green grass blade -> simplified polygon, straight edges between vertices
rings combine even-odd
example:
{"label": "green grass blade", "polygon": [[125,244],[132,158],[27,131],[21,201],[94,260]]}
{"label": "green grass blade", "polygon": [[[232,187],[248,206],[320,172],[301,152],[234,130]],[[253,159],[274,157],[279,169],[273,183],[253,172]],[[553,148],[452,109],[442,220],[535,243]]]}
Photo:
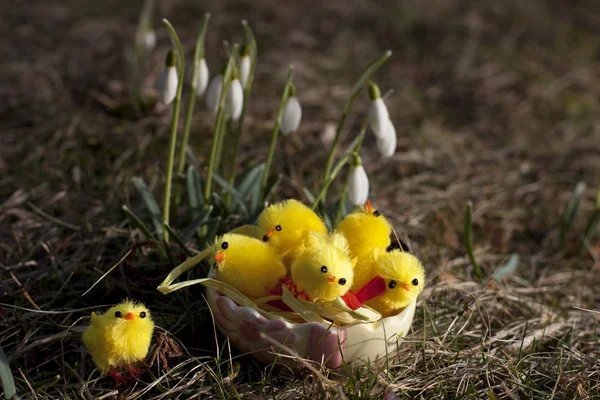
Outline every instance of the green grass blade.
{"label": "green grass blade", "polygon": [[263,175],[265,168],[265,163],[262,163],[253,167],[249,170],[240,184],[238,188],[238,191],[243,200],[246,200],[251,191],[257,187],[260,188],[260,181]]}
{"label": "green grass blade", "polygon": [[273,197],[275,193],[276,190],[280,184],[283,178],[283,174],[279,174],[275,182],[269,187],[268,187],[267,191],[265,195],[265,201],[267,201]]}
{"label": "green grass blade", "polygon": [[360,91],[364,85],[379,68],[390,58],[392,54],[392,50],[387,50],[380,58],[373,62],[361,76],[354,86],[352,90],[352,96],[356,96]]}
{"label": "green grass blade", "polygon": [[165,225],[165,227],[169,233],[171,239],[173,239],[178,245],[186,254],[186,255],[190,257],[194,255],[186,246],[184,242],[180,237],[170,225]]}
{"label": "green grass blade", "polygon": [[483,279],[483,274],[480,268],[475,259],[473,251],[472,240],[472,206],[471,202],[467,202],[464,225],[464,239],[465,245],[470,262],[473,267],[474,272],[475,276],[479,279]]}
{"label": "green grass blade", "polygon": [[205,238],[206,243],[211,243],[214,239],[217,232],[220,226],[222,218],[221,217],[217,217],[211,221],[213,221],[213,222],[209,224],[207,234]]}
{"label": "green grass blade", "polygon": [[560,237],[561,246],[562,248],[566,247],[569,232],[571,231],[574,221],[579,209],[582,197],[585,193],[586,186],[585,182],[581,181],[577,185],[573,193],[573,196],[567,206],[563,215],[562,222],[562,227]]}
{"label": "green grass blade", "polygon": [[303,188],[303,192],[308,201],[308,203],[313,204],[315,203],[315,199],[316,199],[314,195],[308,188],[304,187]]}
{"label": "green grass blade", "polygon": [[505,278],[510,276],[514,274],[517,270],[519,265],[520,260],[520,256],[515,253],[510,256],[506,264],[496,271],[493,276],[493,279],[498,282]]}
{"label": "green grass blade", "polygon": [[207,222],[209,217],[213,210],[213,206],[209,206],[206,210],[199,214],[199,216],[192,221],[192,223],[185,228],[182,233],[181,238],[184,243],[190,240],[194,234],[203,225]]}
{"label": "green grass blade", "polygon": [[143,179],[135,176],[132,180],[138,191],[142,197],[144,203],[151,215],[153,225],[156,231],[159,238],[162,236],[162,231],[163,225],[161,212],[157,202],[154,196],[150,191],[147,185]]}
{"label": "green grass blade", "polygon": [[6,356],[1,347],[0,348],[0,380],[4,393],[4,397],[8,400],[16,394],[16,389],[13,376],[10,367],[8,360]]}
{"label": "green grass blade", "polygon": [[187,180],[188,202],[190,210],[192,217],[197,218],[200,214],[203,207],[203,202],[202,181],[200,176],[195,166],[189,165],[187,172]]}
{"label": "green grass blade", "polygon": [[597,195],[593,211],[588,221],[579,249],[580,255],[583,255],[585,249],[593,239],[594,240],[598,233],[598,227],[600,223],[600,190]]}
{"label": "green grass blade", "polygon": [[136,214],[123,204],[122,209],[127,216],[129,220],[131,225],[139,229],[147,240],[155,240],[155,238],[150,230]]}
{"label": "green grass blade", "polygon": [[215,172],[213,175],[213,180],[224,190],[231,195],[234,200],[239,206],[242,211],[248,216],[248,210],[240,194],[236,189],[229,185],[229,183],[222,177]]}

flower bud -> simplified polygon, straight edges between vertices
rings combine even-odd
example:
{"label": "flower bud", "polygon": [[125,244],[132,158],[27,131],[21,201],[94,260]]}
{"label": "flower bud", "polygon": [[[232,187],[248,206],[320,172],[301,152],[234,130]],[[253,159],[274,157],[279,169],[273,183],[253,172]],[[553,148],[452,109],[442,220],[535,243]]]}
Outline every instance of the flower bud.
{"label": "flower bud", "polygon": [[156,42],[156,35],[155,31],[151,28],[144,28],[137,33],[136,40],[136,45],[140,48],[144,48],[147,52],[151,52],[155,48]]}
{"label": "flower bud", "polygon": [[377,138],[376,146],[379,152],[383,158],[389,158],[395,153],[397,141],[397,137],[395,128],[392,122],[388,118],[387,125],[386,134],[384,138]]}
{"label": "flower bud", "polygon": [[200,58],[198,69],[194,84],[196,91],[196,95],[200,97],[203,96],[207,88],[209,79],[209,72],[205,58]]}
{"label": "flower bud", "polygon": [[240,61],[239,62],[239,77],[243,88],[246,88],[248,81],[250,73],[251,66],[251,62],[249,48],[246,43],[242,48]]}
{"label": "flower bud", "polygon": [[159,99],[163,104],[168,105],[176,98],[178,82],[177,70],[175,66],[175,56],[173,50],[170,50],[167,55],[165,68],[162,73],[158,83],[158,89]]}
{"label": "flower bud", "polygon": [[206,92],[205,101],[208,108],[209,109],[216,113],[218,109],[220,97],[223,81],[223,75],[219,74],[212,79],[210,83]]}
{"label": "flower bud", "polygon": [[231,81],[228,93],[226,100],[226,113],[228,117],[235,121],[238,120],[241,114],[243,103],[243,89],[240,80],[236,77]]}
{"label": "flower bud", "polygon": [[369,110],[369,122],[371,129],[376,137],[379,139],[383,139],[385,137],[388,126],[387,122],[389,119],[389,114],[384,102],[380,95],[380,91],[376,84],[370,81],[369,84],[369,96],[372,101]]}
{"label": "flower bud", "polygon": [[284,107],[280,128],[281,133],[286,136],[291,133],[297,131],[301,122],[302,112],[301,106],[295,94],[295,88],[293,83],[290,88],[290,96],[288,98]]}
{"label": "flower bud", "polygon": [[369,180],[360,158],[357,154],[353,163],[350,169],[348,177],[348,194],[347,198],[350,205],[355,207],[364,205],[368,199],[369,189]]}

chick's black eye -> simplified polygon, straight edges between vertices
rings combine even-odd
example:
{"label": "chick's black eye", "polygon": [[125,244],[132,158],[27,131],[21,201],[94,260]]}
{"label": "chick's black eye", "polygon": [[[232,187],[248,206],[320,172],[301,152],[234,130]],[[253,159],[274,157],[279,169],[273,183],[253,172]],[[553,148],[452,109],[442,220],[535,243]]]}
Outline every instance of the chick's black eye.
{"label": "chick's black eye", "polygon": [[344,285],[346,284],[346,279],[344,278],[342,278],[338,280],[338,283],[343,286]]}
{"label": "chick's black eye", "polygon": [[122,317],[122,313],[120,311],[116,311],[115,313],[115,317],[117,318],[121,318]]}
{"label": "chick's black eye", "polygon": [[227,249],[229,245],[228,242],[224,242],[221,244],[221,248],[224,250],[226,250]]}
{"label": "chick's black eye", "polygon": [[373,214],[376,218],[377,217],[381,215],[380,211],[376,210],[373,212]]}
{"label": "chick's black eye", "polygon": [[276,231],[281,231],[282,229],[281,225],[277,225],[275,228]]}
{"label": "chick's black eye", "polygon": [[326,266],[322,266],[320,270],[321,270],[322,273],[326,273],[328,272],[328,268]]}
{"label": "chick's black eye", "polygon": [[418,286],[419,282],[417,278],[416,278],[412,280],[412,284],[415,286]]}
{"label": "chick's black eye", "polygon": [[146,312],[143,312],[143,311],[139,314],[140,318],[145,318],[146,316]]}
{"label": "chick's black eye", "polygon": [[395,280],[391,280],[388,285],[388,286],[390,289],[394,289],[395,288],[397,283],[396,282]]}

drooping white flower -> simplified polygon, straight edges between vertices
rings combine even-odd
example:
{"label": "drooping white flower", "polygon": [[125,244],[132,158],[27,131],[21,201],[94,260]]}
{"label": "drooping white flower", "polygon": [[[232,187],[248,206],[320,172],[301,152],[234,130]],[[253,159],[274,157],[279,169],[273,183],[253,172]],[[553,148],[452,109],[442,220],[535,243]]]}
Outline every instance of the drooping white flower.
{"label": "drooping white flower", "polygon": [[240,81],[236,76],[231,82],[229,87],[228,94],[226,100],[226,115],[234,121],[238,120],[240,116],[242,111],[243,101],[243,89]]}
{"label": "drooping white flower", "polygon": [[175,58],[173,50],[170,50],[167,55],[165,68],[162,73],[158,83],[158,93],[160,102],[166,105],[170,104],[175,99],[177,91],[178,79],[177,70],[175,66]]}
{"label": "drooping white flower", "polygon": [[194,84],[196,89],[196,96],[202,97],[207,89],[209,78],[209,72],[205,57],[200,59],[199,64],[198,70],[196,75]]}
{"label": "drooping white flower", "polygon": [[386,134],[383,138],[377,138],[376,144],[379,152],[383,158],[389,158],[395,153],[397,142],[397,136],[395,128],[392,122],[388,119],[387,123]]}
{"label": "drooping white flower", "polygon": [[287,100],[283,111],[282,118],[280,126],[280,130],[283,135],[286,136],[291,133],[297,131],[301,122],[302,112],[301,106],[295,94],[295,88],[293,83],[290,88],[290,96]]}
{"label": "drooping white flower", "polygon": [[355,156],[355,160],[350,169],[348,177],[348,192],[347,199],[349,204],[355,207],[364,205],[368,199],[369,189],[369,180],[359,156]]}
{"label": "drooping white flower", "polygon": [[246,88],[248,81],[250,73],[251,65],[251,61],[249,49],[248,45],[244,43],[244,47],[243,45],[239,65],[239,78],[243,87]]}
{"label": "drooping white flower", "polygon": [[155,31],[151,28],[144,28],[137,33],[136,38],[136,45],[141,48],[145,49],[147,52],[151,52],[155,48],[156,42],[156,35]]}
{"label": "drooping white flower", "polygon": [[205,99],[206,104],[209,109],[216,113],[218,109],[221,91],[222,91],[223,75],[219,74],[212,79],[210,83],[206,92]]}
{"label": "drooping white flower", "polygon": [[386,135],[386,130],[388,126],[387,122],[389,119],[389,114],[386,106],[381,97],[379,89],[376,84],[370,81],[369,84],[369,96],[371,100],[371,104],[369,110],[369,122],[371,129],[376,137],[379,139],[383,139]]}

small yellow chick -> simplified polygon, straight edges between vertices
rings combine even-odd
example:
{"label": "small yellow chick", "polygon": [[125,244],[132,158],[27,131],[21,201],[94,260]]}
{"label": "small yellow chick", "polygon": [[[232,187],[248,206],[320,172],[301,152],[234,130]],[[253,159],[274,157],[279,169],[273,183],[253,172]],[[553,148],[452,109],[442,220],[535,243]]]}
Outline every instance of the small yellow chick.
{"label": "small yellow chick", "polygon": [[294,199],[290,199],[279,203],[275,203],[265,209],[259,216],[257,220],[257,224],[262,235],[263,241],[267,241],[277,252],[282,257],[287,256],[291,259],[302,247],[308,232],[317,232],[323,234],[327,234],[327,229],[323,221],[317,214],[304,204]]}
{"label": "small yellow chick", "polygon": [[385,293],[366,302],[366,304],[381,313],[384,317],[397,314],[403,308],[407,306],[416,299],[423,289],[425,282],[425,271],[420,261],[415,256],[397,249],[390,252],[381,254],[377,259],[375,268],[376,274],[385,280],[387,287]]}
{"label": "small yellow chick", "polygon": [[115,369],[125,367],[133,374],[140,373],[132,365],[144,359],[148,352],[154,328],[154,324],[149,311],[143,304],[129,300],[125,301],[109,309],[106,313],[99,315],[95,313],[91,313],[91,325],[87,327],[83,334],[83,341],[98,369],[103,373],[109,372],[115,379],[121,378]]}
{"label": "small yellow chick", "polygon": [[341,233],[334,233],[326,235],[316,232],[309,232],[306,239],[304,248],[298,254],[291,267],[291,274],[292,280],[299,292],[306,295],[312,302],[324,302],[331,301],[346,294],[352,286],[353,280],[353,271],[355,260],[348,257],[348,242]]}
{"label": "small yellow chick", "polygon": [[260,298],[270,295],[280,281],[287,274],[287,270],[280,260],[279,256],[271,246],[261,240],[239,234],[228,233],[219,238],[214,247],[215,251],[213,268],[215,269],[217,279],[235,288],[245,295],[252,298]]}
{"label": "small yellow chick", "polygon": [[392,227],[388,220],[378,211],[374,209],[368,200],[364,208],[358,208],[343,219],[336,230],[340,232],[348,239],[350,255],[358,258],[359,262],[364,258],[369,256],[374,248],[379,248],[384,250],[391,244],[390,237],[392,231]]}

